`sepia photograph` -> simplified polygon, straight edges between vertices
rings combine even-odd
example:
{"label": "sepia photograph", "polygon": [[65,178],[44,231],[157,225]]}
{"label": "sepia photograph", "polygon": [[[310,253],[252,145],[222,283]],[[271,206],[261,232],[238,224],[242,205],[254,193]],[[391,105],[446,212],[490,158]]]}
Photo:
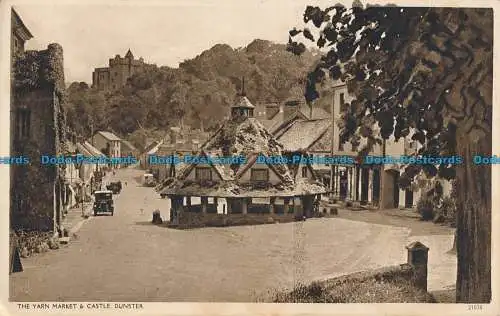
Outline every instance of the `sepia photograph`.
{"label": "sepia photograph", "polygon": [[[9,315],[27,312],[146,312],[152,303],[242,303],[273,307],[272,314],[285,313],[286,304],[297,303],[302,313],[314,314],[315,308],[355,308],[362,315],[370,310],[355,303],[399,303],[378,312],[421,315],[425,309],[400,303],[421,303],[426,309],[456,307],[454,312],[499,315],[494,295],[495,219],[492,215],[500,154],[496,155],[493,126],[494,76],[494,13],[499,3],[435,4],[370,1],[193,0],[91,1],[2,1],[2,83],[3,124],[1,169],[9,180],[3,183],[5,238],[9,229],[8,272],[2,306]],[[216,308],[202,313],[219,314]]]}

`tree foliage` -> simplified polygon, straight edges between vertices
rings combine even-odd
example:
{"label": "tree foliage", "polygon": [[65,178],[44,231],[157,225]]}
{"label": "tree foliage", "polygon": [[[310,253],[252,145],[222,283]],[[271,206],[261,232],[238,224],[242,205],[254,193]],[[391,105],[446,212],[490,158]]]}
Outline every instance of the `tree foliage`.
{"label": "tree foliage", "polygon": [[[491,298],[490,250],[491,216],[491,170],[489,166],[476,166],[471,162],[473,154],[491,155],[493,40],[493,10],[485,8],[435,8],[382,6],[368,6],[364,9],[357,0],[351,9],[338,5],[323,9],[312,6],[305,8],[304,19],[307,29],[291,29],[288,49],[299,56],[306,46],[301,41],[312,41],[326,52],[315,69],[309,74],[305,92],[312,100],[319,97],[317,86],[328,78],[346,82],[349,93],[355,97],[344,114],[344,122],[341,136],[344,141],[359,133],[368,139],[368,146],[378,143],[392,135],[397,139],[408,136],[414,130],[412,138],[424,146],[418,154],[433,156],[460,154],[466,162],[455,169],[451,166],[413,165],[406,167],[406,176],[412,178],[423,170],[430,176],[439,175],[449,179],[456,176],[459,189],[457,227],[459,236],[458,251],[457,300],[461,302],[489,302]],[[305,39],[297,40],[299,35]]]}
{"label": "tree foliage", "polygon": [[[484,98],[472,109],[482,113],[481,119],[469,124],[476,126],[477,138],[485,134],[491,121],[491,96],[486,93],[489,84],[481,85],[486,76],[491,76],[492,22],[492,11],[488,9],[457,10],[453,9],[383,7],[375,6],[347,8],[339,5],[324,9],[308,6],[304,14],[304,22],[312,25],[319,31],[315,39],[308,28],[291,30],[288,49],[298,55],[302,54],[304,43],[291,40],[302,33],[306,40],[315,40],[318,47],[328,49],[314,71],[309,74],[306,93],[312,101],[320,97],[317,86],[328,78],[346,81],[349,93],[356,96],[344,114],[345,124],[340,138],[345,142],[360,133],[367,138],[369,145],[380,144],[382,139],[388,139],[392,134],[396,140],[409,135],[412,130],[416,131],[412,138],[424,146],[419,153],[424,155],[455,154],[456,121],[463,118],[455,108],[467,100],[461,94],[481,94]],[[465,63],[477,63],[481,69],[480,73],[472,73],[473,79],[481,78],[477,85],[464,88],[464,82],[458,78],[462,73],[460,66]],[[419,166],[431,177],[437,174],[448,179],[453,178],[455,172],[452,165]],[[476,50],[482,50],[487,58],[480,60],[472,58]],[[470,41],[463,43],[463,37],[470,32],[474,34]],[[381,132],[373,132],[375,127],[368,118],[373,118]],[[421,171],[414,168],[410,172],[414,175]]]}
{"label": "tree foliage", "polygon": [[[263,40],[255,40],[244,48],[236,49],[224,44],[218,44],[194,58],[180,63],[179,68],[159,67],[150,64],[141,72],[129,78],[127,85],[116,91],[109,93],[90,88],[86,83],[72,83],[68,89],[69,101],[67,106],[69,125],[77,132],[89,136],[93,125],[94,131],[100,129],[110,129],[121,136],[127,137],[132,134],[137,141],[146,137],[137,135],[142,127],[149,133],[155,131],[164,131],[170,126],[177,126],[180,122],[198,128],[212,129],[227,115],[237,93],[241,89],[242,77],[245,77],[245,91],[253,103],[282,101],[292,96],[290,92],[302,86],[303,74],[310,70],[320,57],[309,50],[301,56],[296,56],[286,51],[286,45],[278,44]],[[134,144],[140,147],[145,144]]]}

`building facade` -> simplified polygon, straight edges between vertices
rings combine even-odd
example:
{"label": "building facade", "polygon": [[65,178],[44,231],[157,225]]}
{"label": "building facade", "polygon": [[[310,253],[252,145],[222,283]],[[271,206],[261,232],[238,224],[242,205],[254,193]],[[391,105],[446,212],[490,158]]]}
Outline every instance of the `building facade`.
{"label": "building facade", "polygon": [[24,51],[24,43],[31,35],[17,13],[12,9],[12,28],[11,35],[12,39],[11,98],[10,110],[11,116],[11,133],[10,146],[11,156],[22,156],[31,160],[29,165],[10,165],[10,202],[11,228],[44,231],[58,231],[67,203],[66,195],[67,185],[65,181],[65,166],[52,164],[44,165],[40,159],[42,155],[55,156],[67,153],[65,144],[66,134],[65,118],[63,108],[64,82],[63,51],[61,46],[57,44],[50,44],[46,50],[38,51]]}
{"label": "building facade", "polygon": [[[167,196],[171,201],[170,224],[180,228],[272,223],[276,221],[284,222],[315,216],[315,203],[328,189],[319,181],[310,167],[308,172],[299,175],[284,162],[261,162],[259,157],[271,158],[281,156],[282,145],[275,138],[254,116],[255,108],[243,93],[231,108],[231,116],[198,151],[197,156],[207,159],[190,163],[173,177],[164,181],[158,188],[162,196]],[[210,158],[225,158],[233,156],[246,159],[224,163],[210,162]]]}
{"label": "building facade", "polygon": [[[332,86],[332,107],[329,113],[323,109],[315,107],[309,108],[303,100],[293,100],[257,105],[255,112],[258,118],[278,140],[283,143],[285,152],[289,154],[302,154],[312,158],[316,157],[345,156],[352,158],[356,163],[349,165],[334,165],[315,163],[313,167],[320,177],[324,184],[330,187],[336,199],[360,202],[362,204],[370,204],[383,208],[408,208],[415,207],[422,192],[426,190],[425,187],[415,185],[410,188],[404,190],[399,187],[399,179],[404,171],[404,167],[397,165],[368,165],[356,162],[359,151],[366,145],[366,140],[362,138],[357,146],[350,143],[340,143],[340,129],[337,123],[341,120],[341,115],[346,109],[344,105],[352,101],[353,96],[348,93],[346,83],[338,82]],[[390,156],[413,155],[419,149],[418,144],[410,139],[411,135],[396,141],[392,136],[381,145],[375,145],[369,154],[376,156]],[[452,186],[445,181],[440,181],[447,193]]]}
{"label": "building facade", "polygon": [[129,48],[124,58],[117,54],[114,58],[109,59],[109,63],[108,67],[95,68],[92,77],[92,87],[103,90],[115,90],[124,86],[129,78],[134,74],[142,70],[145,65],[143,58],[135,59]]}
{"label": "building facade", "polygon": [[[90,142],[95,147],[101,152],[105,154],[108,158],[117,158],[121,157],[121,145],[122,141],[121,138],[110,132],[103,131],[99,131],[93,135]],[[116,164],[115,167],[119,167]]]}
{"label": "building facade", "polygon": [[11,36],[11,51],[12,57],[20,53],[24,53],[25,42],[34,37],[24,24],[20,17],[13,8],[11,11],[11,25],[12,29]]}

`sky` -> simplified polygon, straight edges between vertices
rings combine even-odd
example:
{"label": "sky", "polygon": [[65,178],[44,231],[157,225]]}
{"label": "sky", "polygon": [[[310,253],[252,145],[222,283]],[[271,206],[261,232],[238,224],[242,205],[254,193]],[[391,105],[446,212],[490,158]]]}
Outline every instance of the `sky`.
{"label": "sky", "polygon": [[66,2],[45,2],[41,4],[14,4],[14,7],[34,37],[26,43],[26,49],[45,49],[49,43],[59,43],[64,49],[65,82],[83,81],[91,84],[93,68],[106,67],[109,59],[119,53],[123,58],[129,47],[136,58],[143,57],[146,62],[163,66],[178,67],[179,62],[195,57],[205,50],[219,43],[225,43],[235,48],[248,45],[252,40],[257,38],[285,44],[288,39],[288,31],[295,26],[303,26],[302,17],[306,6],[311,3],[324,7],[333,3],[329,1],[295,0],[291,1],[273,0],[201,0],[125,1],[103,2],[94,1]]}

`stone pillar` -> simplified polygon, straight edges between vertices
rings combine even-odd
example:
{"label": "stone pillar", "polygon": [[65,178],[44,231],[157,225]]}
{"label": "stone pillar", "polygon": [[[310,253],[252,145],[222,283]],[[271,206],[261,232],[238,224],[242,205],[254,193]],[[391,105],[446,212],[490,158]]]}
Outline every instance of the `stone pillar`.
{"label": "stone pillar", "polygon": [[349,191],[350,200],[353,201],[355,198],[355,190],[356,186],[355,179],[355,171],[354,167],[350,167],[349,170],[350,182],[349,189],[350,193]]}
{"label": "stone pillar", "polygon": [[178,200],[176,196],[169,196],[171,208],[170,206],[170,223],[176,225],[179,223],[178,212]]}
{"label": "stone pillar", "polygon": [[406,191],[399,188],[398,187],[399,197],[399,203],[398,207],[400,208],[404,208],[406,203],[405,204],[406,198]]}
{"label": "stone pillar", "polygon": [[368,177],[368,201],[369,203],[372,202],[373,181],[373,171],[370,167]]}
{"label": "stone pillar", "polygon": [[414,268],[414,274],[412,280],[414,286],[427,291],[427,281],[428,259],[428,254],[429,248],[417,241],[407,246],[406,248],[408,252],[408,264]]}
{"label": "stone pillar", "polygon": [[355,199],[356,201],[360,201],[361,199],[361,178],[362,180],[361,173],[361,169],[357,164],[355,168],[356,169],[355,180]]}
{"label": "stone pillar", "polygon": [[207,209],[208,199],[207,197],[201,197],[201,209],[203,214],[206,214],[207,213]]}
{"label": "stone pillar", "polygon": [[275,212],[274,208],[275,208],[274,206],[276,198],[275,197],[271,197],[270,200],[269,208],[269,212],[270,214],[274,214]]}
{"label": "stone pillar", "polygon": [[228,215],[232,213],[233,201],[235,201],[231,198],[226,198],[227,212]]}
{"label": "stone pillar", "polygon": [[241,203],[242,214],[247,214],[248,212],[248,199],[246,198],[240,199]]}

